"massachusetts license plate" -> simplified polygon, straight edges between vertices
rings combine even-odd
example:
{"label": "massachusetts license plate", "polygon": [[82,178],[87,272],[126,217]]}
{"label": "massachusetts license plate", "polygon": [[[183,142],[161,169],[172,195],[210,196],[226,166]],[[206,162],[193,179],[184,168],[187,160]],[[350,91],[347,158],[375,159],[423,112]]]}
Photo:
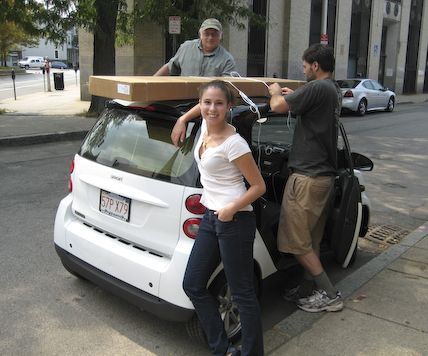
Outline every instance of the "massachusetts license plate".
{"label": "massachusetts license plate", "polygon": [[129,221],[129,217],[130,209],[131,199],[109,192],[101,190],[100,203],[100,212],[101,212],[116,218],[127,222]]}

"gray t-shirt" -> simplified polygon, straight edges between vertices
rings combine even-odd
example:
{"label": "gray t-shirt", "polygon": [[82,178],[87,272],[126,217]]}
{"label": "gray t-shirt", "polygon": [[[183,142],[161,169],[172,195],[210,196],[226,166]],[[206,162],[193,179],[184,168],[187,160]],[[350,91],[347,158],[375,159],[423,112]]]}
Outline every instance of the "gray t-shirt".
{"label": "gray t-shirt", "polygon": [[334,80],[327,78],[323,80],[313,80],[284,97],[286,101],[297,115],[297,118],[292,147],[288,163],[288,167],[299,173],[313,177],[323,175],[336,174],[337,170],[337,137],[338,133],[337,120],[339,119],[341,107],[341,92]]}
{"label": "gray t-shirt", "polygon": [[174,57],[168,62],[168,68],[171,74],[171,75],[192,76],[215,76],[219,77],[224,76],[230,76],[230,72],[237,71],[235,61],[231,54],[228,52],[220,45],[212,52],[204,55],[200,39],[186,41],[182,44],[180,46]]}

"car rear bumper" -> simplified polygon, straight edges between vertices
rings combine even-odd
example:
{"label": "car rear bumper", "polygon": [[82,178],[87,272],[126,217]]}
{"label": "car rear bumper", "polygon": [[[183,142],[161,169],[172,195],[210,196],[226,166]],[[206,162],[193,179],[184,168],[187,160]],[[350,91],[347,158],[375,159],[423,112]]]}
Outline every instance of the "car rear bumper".
{"label": "car rear bumper", "polygon": [[87,263],[66,251],[55,243],[55,249],[63,264],[81,276],[96,284],[106,290],[139,307],[146,310],[155,315],[163,319],[178,322],[184,322],[190,319],[194,314],[194,310],[183,308],[165,301],[120,280],[102,271]]}
{"label": "car rear bumper", "polygon": [[358,107],[358,101],[354,98],[346,99],[348,98],[343,98],[342,101],[342,110],[347,111],[357,111]]}

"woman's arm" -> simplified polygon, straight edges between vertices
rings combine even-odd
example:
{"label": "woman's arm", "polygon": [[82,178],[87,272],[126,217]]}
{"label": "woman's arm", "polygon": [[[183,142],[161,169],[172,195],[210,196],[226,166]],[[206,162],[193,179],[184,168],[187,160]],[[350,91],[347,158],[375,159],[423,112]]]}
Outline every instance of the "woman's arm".
{"label": "woman's arm", "polygon": [[172,129],[171,138],[176,148],[178,145],[178,141],[183,142],[185,138],[186,130],[186,122],[201,115],[201,111],[199,103],[179,118],[174,126],[173,131]]}
{"label": "woman's arm", "polygon": [[217,211],[216,214],[221,221],[228,221],[232,220],[234,214],[240,210],[253,202],[264,194],[266,190],[265,184],[251,153],[246,153],[233,161],[236,165],[250,186],[246,193],[233,202],[222,208]]}

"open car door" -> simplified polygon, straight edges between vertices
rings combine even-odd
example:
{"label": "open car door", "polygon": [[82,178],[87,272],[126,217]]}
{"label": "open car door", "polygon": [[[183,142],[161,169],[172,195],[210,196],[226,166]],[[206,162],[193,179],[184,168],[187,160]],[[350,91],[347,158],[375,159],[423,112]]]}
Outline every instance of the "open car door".
{"label": "open car door", "polygon": [[335,252],[337,261],[345,268],[351,263],[356,254],[357,245],[362,217],[362,211],[361,190],[359,181],[354,172],[354,168],[350,146],[342,123],[338,120],[338,124],[343,141],[343,148],[339,149],[338,156],[339,169],[335,184],[335,195],[333,199],[331,213],[325,233],[327,234],[326,238],[329,240],[331,249]]}

